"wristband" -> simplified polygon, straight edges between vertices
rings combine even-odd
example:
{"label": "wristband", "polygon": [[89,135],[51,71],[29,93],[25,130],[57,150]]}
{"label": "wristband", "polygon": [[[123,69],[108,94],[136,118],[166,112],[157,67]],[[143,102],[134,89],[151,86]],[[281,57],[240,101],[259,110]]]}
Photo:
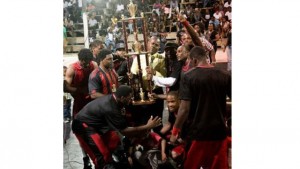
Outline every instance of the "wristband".
{"label": "wristband", "polygon": [[178,136],[178,135],[181,130],[178,128],[177,128],[174,126],[172,130],[172,135],[177,136]]}
{"label": "wristband", "polygon": [[189,24],[190,23],[186,20],[180,23],[182,23],[186,28]]}

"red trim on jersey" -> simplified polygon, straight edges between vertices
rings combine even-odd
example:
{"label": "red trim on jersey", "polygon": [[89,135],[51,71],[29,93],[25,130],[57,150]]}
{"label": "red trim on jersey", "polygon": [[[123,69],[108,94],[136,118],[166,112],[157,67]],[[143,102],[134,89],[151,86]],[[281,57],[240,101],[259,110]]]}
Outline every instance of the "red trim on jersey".
{"label": "red trim on jersey", "polygon": [[74,133],[79,142],[81,147],[82,147],[92,160],[95,165],[96,169],[98,166],[95,154],[93,152],[90,147],[86,144],[81,136],[75,133]]}
{"label": "red trim on jersey", "polygon": [[228,169],[228,162],[227,151],[228,147],[227,144],[227,139],[223,139],[225,140],[217,141],[192,141],[191,147],[190,148],[188,152],[186,160],[184,164],[184,168],[193,169],[198,169],[202,167],[206,168],[215,169]]}
{"label": "red trim on jersey", "polygon": [[99,74],[103,87],[103,94],[107,94],[108,92],[108,90],[106,80],[103,73],[99,72]]}
{"label": "red trim on jersey", "polygon": [[106,75],[109,83],[109,87],[112,88],[113,83],[112,80],[111,76],[112,76],[110,72],[111,71],[109,71],[105,72]]}
{"label": "red trim on jersey", "polygon": [[96,134],[91,134],[90,136],[99,150],[103,156],[105,162],[110,162],[112,160],[111,157],[110,153],[104,142],[102,138],[99,134],[95,133]]}
{"label": "red trim on jersey", "polygon": [[211,65],[199,65],[196,67],[203,68],[211,68],[215,66]]}

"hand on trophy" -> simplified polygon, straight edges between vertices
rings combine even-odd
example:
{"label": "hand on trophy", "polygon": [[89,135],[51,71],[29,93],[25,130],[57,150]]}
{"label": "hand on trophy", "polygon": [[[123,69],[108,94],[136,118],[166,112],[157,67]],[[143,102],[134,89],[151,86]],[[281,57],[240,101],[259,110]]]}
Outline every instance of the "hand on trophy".
{"label": "hand on trophy", "polygon": [[148,66],[144,69],[146,69],[147,74],[154,74],[155,76],[155,70],[154,70],[149,66]]}
{"label": "hand on trophy", "polygon": [[148,93],[148,98],[153,99],[157,99],[158,98],[157,94],[153,93]]}
{"label": "hand on trophy", "polygon": [[155,70],[154,70],[149,66],[146,67],[147,76],[147,80],[152,80],[152,78],[155,72]]}
{"label": "hand on trophy", "polygon": [[129,79],[133,79],[133,74],[128,72],[127,71],[127,75]]}
{"label": "hand on trophy", "polygon": [[148,74],[147,72],[147,80],[152,80],[153,75],[152,74]]}
{"label": "hand on trophy", "polygon": [[186,19],[183,14],[182,15],[180,11],[177,15],[178,20],[179,22],[183,22],[187,20]]}

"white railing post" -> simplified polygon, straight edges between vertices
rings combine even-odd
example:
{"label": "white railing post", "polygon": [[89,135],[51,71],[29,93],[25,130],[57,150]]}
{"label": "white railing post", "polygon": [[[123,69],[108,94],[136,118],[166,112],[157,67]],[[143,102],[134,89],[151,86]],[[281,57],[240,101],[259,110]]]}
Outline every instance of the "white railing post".
{"label": "white railing post", "polygon": [[84,35],[85,48],[89,48],[89,43],[88,30],[88,26],[87,13],[85,12],[84,11],[82,15],[83,19],[83,23]]}

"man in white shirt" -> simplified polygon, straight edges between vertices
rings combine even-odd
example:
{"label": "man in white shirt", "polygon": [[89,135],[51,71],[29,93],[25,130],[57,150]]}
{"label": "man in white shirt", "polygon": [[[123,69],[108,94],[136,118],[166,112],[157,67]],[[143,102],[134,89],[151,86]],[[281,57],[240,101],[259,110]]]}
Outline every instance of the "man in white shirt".
{"label": "man in white shirt", "polygon": [[228,0],[224,5],[225,8],[231,7],[231,0]]}
{"label": "man in white shirt", "polygon": [[232,16],[231,11],[231,7],[229,7],[227,13],[226,11],[225,16],[227,16],[229,21],[231,21]]}
{"label": "man in white shirt", "polygon": [[222,12],[220,12],[219,10],[217,11],[212,15],[216,18],[214,19],[220,20],[220,19],[223,15],[222,16]]}

